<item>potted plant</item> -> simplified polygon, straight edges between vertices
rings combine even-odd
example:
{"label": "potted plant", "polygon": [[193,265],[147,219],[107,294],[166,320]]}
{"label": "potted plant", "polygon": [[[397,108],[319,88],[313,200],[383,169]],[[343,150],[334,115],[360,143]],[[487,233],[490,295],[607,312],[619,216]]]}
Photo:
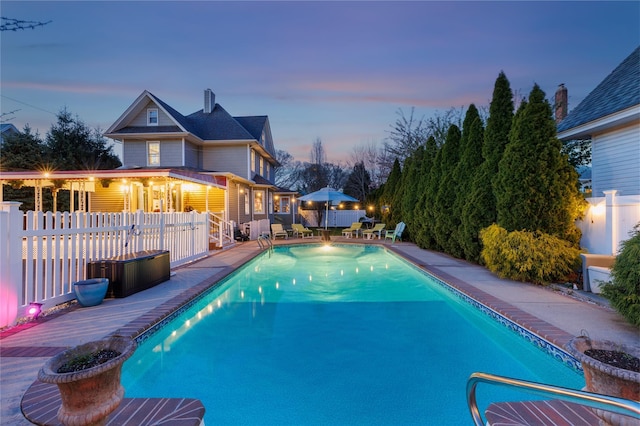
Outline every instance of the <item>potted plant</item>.
{"label": "potted plant", "polygon": [[74,283],[74,291],[79,304],[84,307],[95,306],[101,304],[108,290],[109,280],[108,278],[91,278],[93,279],[82,280]]}
{"label": "potted plant", "polygon": [[[586,383],[585,390],[590,392],[622,398],[635,401],[640,401],[640,349],[631,347],[606,340],[593,340],[585,336],[579,336],[570,340],[567,346],[569,353],[581,362]],[[609,412],[595,409],[596,415],[601,419],[603,424],[610,425],[637,425],[637,420]]]}
{"label": "potted plant", "polygon": [[124,396],[124,389],[120,382],[122,364],[133,354],[137,346],[135,340],[121,336],[112,336],[105,339],[91,342],[66,350],[48,360],[39,371],[38,378],[41,382],[57,384],[60,392],[62,404],[58,412],[58,420],[64,425],[105,425],[109,414],[118,407]]}

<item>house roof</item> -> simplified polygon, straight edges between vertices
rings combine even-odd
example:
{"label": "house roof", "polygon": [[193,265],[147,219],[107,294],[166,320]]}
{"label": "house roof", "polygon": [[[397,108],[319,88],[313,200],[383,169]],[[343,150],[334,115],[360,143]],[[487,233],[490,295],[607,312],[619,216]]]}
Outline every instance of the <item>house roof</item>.
{"label": "house roof", "polygon": [[223,107],[216,103],[211,113],[205,113],[201,110],[187,116],[186,119],[189,125],[190,132],[204,140],[250,140],[255,139],[259,140],[259,136],[257,138],[235,118],[230,115]]}
{"label": "house roof", "polygon": [[625,110],[640,104],[640,47],[638,47],[603,80],[575,109],[570,112],[564,120],[560,122],[557,129],[559,133],[564,132],[582,125]]}

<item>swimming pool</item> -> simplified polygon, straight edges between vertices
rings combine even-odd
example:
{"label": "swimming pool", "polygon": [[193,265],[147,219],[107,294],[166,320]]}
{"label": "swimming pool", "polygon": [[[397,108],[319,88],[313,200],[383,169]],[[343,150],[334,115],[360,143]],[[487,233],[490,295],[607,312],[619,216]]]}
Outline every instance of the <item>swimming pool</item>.
{"label": "swimming pool", "polygon": [[[585,384],[581,374],[571,369],[456,296],[435,279],[381,247],[352,245],[300,245],[275,247],[274,254],[257,257],[167,325],[146,339],[123,368],[122,378],[127,397],[191,397],[201,399],[206,408],[206,424],[298,425],[415,424],[459,425],[472,423],[465,399],[465,384],[471,372],[480,371],[579,389]],[[488,389],[478,396],[481,408],[490,400],[515,398],[501,389]]]}

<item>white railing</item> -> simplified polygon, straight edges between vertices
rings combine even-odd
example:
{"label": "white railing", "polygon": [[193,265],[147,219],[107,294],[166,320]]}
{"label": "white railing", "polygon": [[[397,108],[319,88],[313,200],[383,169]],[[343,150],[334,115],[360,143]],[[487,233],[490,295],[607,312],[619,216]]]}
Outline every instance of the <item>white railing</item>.
{"label": "white railing", "polygon": [[234,226],[232,222],[226,220],[218,214],[209,211],[208,219],[209,227],[209,238],[210,242],[216,242],[217,247],[224,247],[224,246],[235,242],[234,235]]}
{"label": "white railing", "polygon": [[42,303],[44,310],[74,298],[73,283],[86,278],[86,266],[89,262],[144,250],[169,250],[172,268],[202,257],[208,254],[209,225],[207,213],[146,213],[139,211],[134,213],[34,212],[23,213],[19,209],[20,202],[0,202],[0,305],[0,327],[11,325],[23,315],[30,302]]}

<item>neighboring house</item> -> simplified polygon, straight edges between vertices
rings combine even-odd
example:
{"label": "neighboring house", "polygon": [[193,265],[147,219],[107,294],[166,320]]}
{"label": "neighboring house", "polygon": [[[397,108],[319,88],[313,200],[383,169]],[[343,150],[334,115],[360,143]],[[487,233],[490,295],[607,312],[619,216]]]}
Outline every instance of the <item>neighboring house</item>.
{"label": "neighboring house", "polygon": [[604,254],[616,254],[620,246],[620,242],[629,238],[629,233],[640,220],[640,47],[637,48],[617,67],[573,110],[558,124],[558,138],[563,141],[582,139],[592,139],[592,156],[591,177],[592,197],[587,199],[590,205],[585,217],[581,224],[583,235],[581,245],[591,253]]}
{"label": "neighboring house", "polygon": [[3,144],[6,138],[15,135],[19,134],[18,130],[13,124],[9,123],[2,123],[0,126],[1,133],[0,136],[0,146]]}
{"label": "neighboring house", "polygon": [[[112,212],[141,210],[146,211],[209,211],[225,221],[233,221],[238,224],[263,219],[273,220],[275,210],[283,222],[291,223],[295,211],[282,206],[283,197],[294,197],[296,193],[278,188],[274,183],[277,160],[268,116],[233,117],[215,101],[215,94],[208,88],[204,93],[204,108],[185,116],[148,91],[144,91],[106,131],[104,136],[117,140],[122,144],[123,166],[117,170],[49,172],[45,177],[42,172],[7,172],[0,175],[3,182],[20,180],[25,185],[39,188],[56,185],[61,188],[76,191],[78,200],[86,200],[86,204],[78,203],[77,210]],[[274,209],[274,200],[279,203]]]}

